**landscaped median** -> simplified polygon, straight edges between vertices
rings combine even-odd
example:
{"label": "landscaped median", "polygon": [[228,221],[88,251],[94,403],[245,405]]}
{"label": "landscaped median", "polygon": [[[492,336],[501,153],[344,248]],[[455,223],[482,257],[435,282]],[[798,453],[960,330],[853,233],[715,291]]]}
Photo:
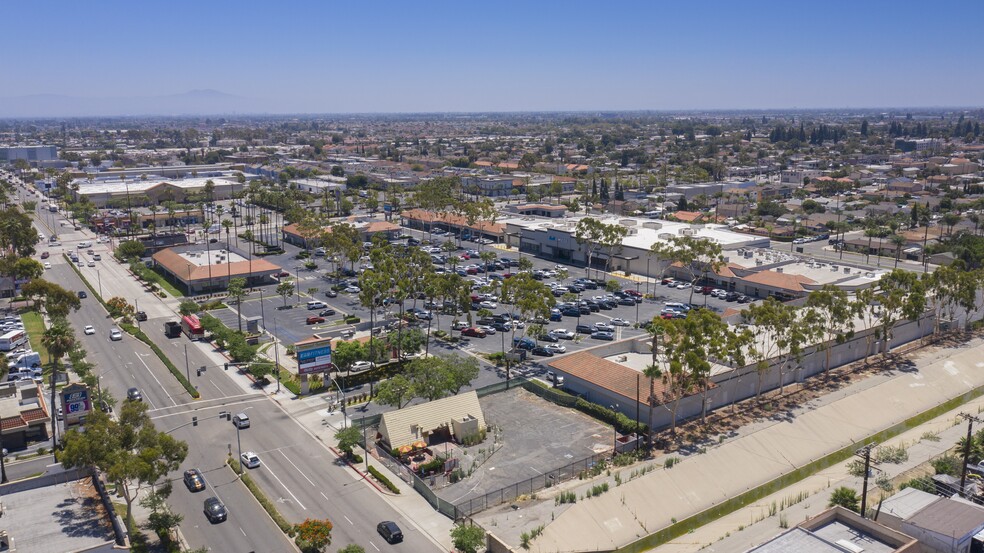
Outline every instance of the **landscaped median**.
{"label": "landscaped median", "polygon": [[45,329],[45,327],[42,315],[36,311],[25,311],[20,314],[32,348],[40,354],[42,366],[48,366],[50,362],[50,355],[44,347],[41,342]]}
{"label": "landscaped median", "polygon": [[240,475],[241,479],[248,489],[272,519],[285,534],[291,537],[295,536],[295,526],[287,521],[279,512],[274,505],[258,487],[248,474],[244,473],[241,465],[238,460],[230,456],[226,461],[236,474]]}

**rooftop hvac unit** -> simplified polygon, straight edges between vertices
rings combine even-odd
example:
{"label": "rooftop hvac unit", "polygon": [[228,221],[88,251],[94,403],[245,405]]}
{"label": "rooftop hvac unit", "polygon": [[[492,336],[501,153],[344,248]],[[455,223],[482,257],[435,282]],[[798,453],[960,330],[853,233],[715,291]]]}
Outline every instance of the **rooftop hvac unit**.
{"label": "rooftop hvac unit", "polygon": [[670,233],[659,233],[657,237],[661,240],[667,240],[667,241],[671,239],[673,235]]}
{"label": "rooftop hvac unit", "polygon": [[831,265],[830,270],[833,272],[837,272],[839,269],[837,265]]}
{"label": "rooftop hvac unit", "polygon": [[684,228],[680,229],[679,234],[683,236],[694,236],[696,235],[696,231],[694,229],[690,228]]}
{"label": "rooftop hvac unit", "polygon": [[774,270],[778,273],[783,273],[783,269],[782,267],[778,267]]}
{"label": "rooftop hvac unit", "polygon": [[843,269],[844,274],[850,274],[851,270],[850,267],[844,267],[844,271]]}
{"label": "rooftop hvac unit", "polygon": [[744,253],[744,258],[749,259],[753,257],[753,252],[747,251],[745,252]]}
{"label": "rooftop hvac unit", "polygon": [[636,226],[639,222],[633,219],[619,219],[619,224],[623,226],[630,227]]}
{"label": "rooftop hvac unit", "polygon": [[875,274],[871,272],[866,272],[865,275],[866,278],[874,278],[875,276]]}
{"label": "rooftop hvac unit", "polygon": [[759,266],[763,265],[763,260],[759,259],[760,260],[756,260],[756,265]]}
{"label": "rooftop hvac unit", "polygon": [[627,235],[631,236],[639,234],[638,233],[638,229],[636,228],[628,228],[627,231]]}
{"label": "rooftop hvac unit", "polygon": [[645,228],[653,229],[654,230],[658,230],[662,228],[662,223],[656,222],[644,222],[642,226]]}

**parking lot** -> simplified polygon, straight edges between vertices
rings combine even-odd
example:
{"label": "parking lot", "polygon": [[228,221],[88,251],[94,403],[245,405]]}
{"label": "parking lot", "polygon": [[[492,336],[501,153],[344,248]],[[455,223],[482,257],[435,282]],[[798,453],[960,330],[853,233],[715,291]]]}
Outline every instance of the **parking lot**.
{"label": "parking lot", "polygon": [[[501,431],[501,447],[483,464],[475,468],[471,476],[459,482],[436,491],[440,497],[456,504],[521,481],[546,474],[592,455],[610,450],[612,446],[612,429],[577,411],[553,404],[521,388],[482,397],[480,401],[487,424],[497,426]],[[488,448],[492,444],[485,442],[469,449]]]}

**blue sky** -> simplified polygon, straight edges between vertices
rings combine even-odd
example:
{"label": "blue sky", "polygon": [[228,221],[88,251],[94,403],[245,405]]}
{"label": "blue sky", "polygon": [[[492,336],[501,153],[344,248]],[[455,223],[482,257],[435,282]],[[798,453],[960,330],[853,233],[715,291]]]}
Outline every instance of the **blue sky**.
{"label": "blue sky", "polygon": [[977,25],[984,17],[984,1],[745,1],[446,1],[252,1],[248,0],[4,2],[0,50],[5,52],[0,97],[42,94],[103,97],[175,94],[195,89],[212,89],[257,100],[274,112],[384,112],[683,109],[939,106],[978,106],[984,103],[984,48]]}

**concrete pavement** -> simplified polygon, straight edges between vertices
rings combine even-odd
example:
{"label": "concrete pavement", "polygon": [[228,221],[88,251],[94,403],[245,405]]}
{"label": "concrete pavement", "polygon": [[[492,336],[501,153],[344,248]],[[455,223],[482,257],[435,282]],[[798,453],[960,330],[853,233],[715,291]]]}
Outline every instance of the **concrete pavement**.
{"label": "concrete pavement", "polygon": [[[916,369],[875,376],[824,397],[798,411],[742,428],[738,437],[726,439],[721,444],[685,458],[669,470],[659,469],[619,485],[617,491],[563,506],[555,506],[552,494],[539,493],[545,500],[504,516],[500,509],[475,517],[485,528],[493,528],[511,543],[518,543],[518,533],[544,523],[544,534],[535,541],[537,550],[562,552],[612,549],[631,542],[764,483],[946,401],[984,385],[983,340],[976,339],[965,347],[939,349],[915,355]],[[600,480],[586,484],[572,483],[573,490],[580,496]]]}

